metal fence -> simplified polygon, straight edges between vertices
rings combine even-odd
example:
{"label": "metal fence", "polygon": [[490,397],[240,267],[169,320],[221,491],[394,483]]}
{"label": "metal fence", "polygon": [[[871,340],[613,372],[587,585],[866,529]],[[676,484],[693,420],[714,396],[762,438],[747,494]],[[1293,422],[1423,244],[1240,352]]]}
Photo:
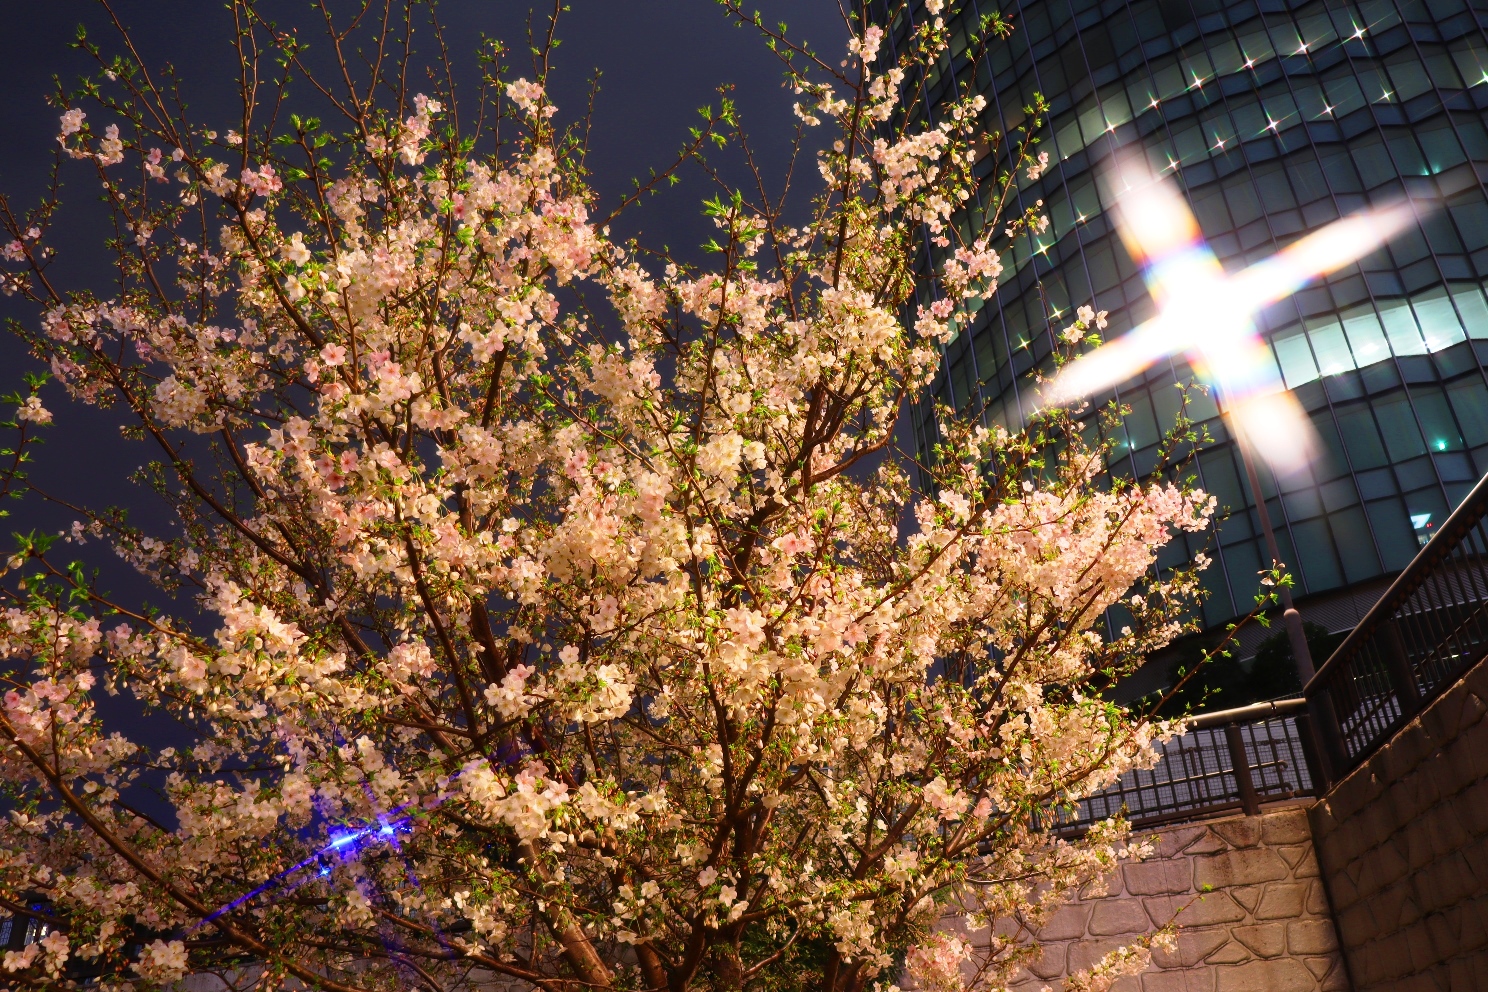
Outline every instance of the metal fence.
{"label": "metal fence", "polygon": [[[5,914],[0,916],[0,953],[7,951],[18,951],[43,938],[50,932],[51,927],[44,917],[37,915]],[[47,903],[30,898],[22,907],[34,914],[45,914]]]}
{"label": "metal fence", "polygon": [[1110,789],[1080,801],[1074,814],[1060,823],[1061,830],[1078,830],[1122,812],[1134,826],[1147,826],[1224,811],[1258,812],[1261,803],[1315,794],[1315,782],[1307,758],[1310,742],[1305,700],[1298,698],[1200,715],[1190,720],[1188,733],[1166,744],[1154,768],[1129,771]]}
{"label": "metal fence", "polygon": [[1488,652],[1488,492],[1487,477],[1476,486],[1303,690],[1315,727],[1328,781],[1337,781],[1373,753],[1393,733]]}

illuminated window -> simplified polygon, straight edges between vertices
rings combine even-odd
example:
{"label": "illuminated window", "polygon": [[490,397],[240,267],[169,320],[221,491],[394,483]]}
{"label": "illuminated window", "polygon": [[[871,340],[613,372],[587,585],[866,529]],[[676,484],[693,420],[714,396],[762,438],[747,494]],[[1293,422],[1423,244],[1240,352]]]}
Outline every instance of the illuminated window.
{"label": "illuminated window", "polygon": [[1331,317],[1319,322],[1309,322],[1308,333],[1320,372],[1325,376],[1337,375],[1354,368],[1353,356],[1346,339],[1341,325],[1337,319]]}
{"label": "illuminated window", "polygon": [[1381,320],[1390,344],[1391,352],[1397,356],[1425,354],[1427,349],[1408,303],[1402,299],[1379,301],[1378,306]]}

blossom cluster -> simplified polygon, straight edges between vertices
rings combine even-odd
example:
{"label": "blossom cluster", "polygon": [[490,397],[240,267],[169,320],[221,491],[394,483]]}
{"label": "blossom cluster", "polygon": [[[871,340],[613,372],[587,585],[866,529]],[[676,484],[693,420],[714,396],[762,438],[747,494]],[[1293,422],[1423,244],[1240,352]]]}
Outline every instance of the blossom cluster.
{"label": "blossom cluster", "polygon": [[[847,75],[792,75],[806,123],[833,122],[841,137],[819,156],[820,193],[801,224],[735,190],[707,202],[718,264],[701,268],[613,240],[541,76],[499,85],[504,140],[494,152],[460,135],[451,93],[416,94],[394,109],[351,102],[349,138],[295,118],[296,133],[190,128],[141,87],[133,98],[165,116],[119,113],[98,138],[81,109],[65,108],[58,137],[68,156],[90,162],[135,237],[119,241],[120,292],[55,297],[27,282],[40,311],[30,342],[72,400],[121,410],[161,461],[145,472],[176,513],[176,528],[151,534],[106,511],[84,511],[70,540],[101,544],[198,611],[149,611],[110,595],[37,542],[11,561],[0,645],[8,686],[0,716],[0,776],[15,794],[50,797],[0,823],[0,894],[40,893],[67,924],[66,938],[4,960],[12,980],[41,987],[79,954],[139,989],[247,956],[280,977],[332,989],[386,987],[417,971],[426,986],[459,989],[474,969],[543,987],[678,988],[800,974],[835,992],[897,981],[896,956],[921,989],[959,990],[969,968],[995,988],[1033,952],[998,935],[998,920],[1038,920],[1129,850],[1117,821],[1070,841],[1046,832],[1069,805],[1145,761],[1172,730],[1104,700],[1104,681],[1186,630],[1198,575],[1155,569],[1163,544],[1207,527],[1213,501],[1178,478],[1098,485],[1103,454],[1057,409],[1014,432],[948,420],[929,459],[895,449],[900,415],[938,375],[940,348],[996,288],[1003,260],[987,239],[962,240],[954,219],[982,191],[972,171],[985,103],[970,96],[933,127],[905,120],[902,94],[950,45],[934,1],[928,21],[892,50],[877,26],[854,32]],[[190,729],[175,748],[120,735],[100,716],[95,694],[119,691]],[[126,797],[152,775],[171,814],[149,816]],[[1083,309],[1061,348],[1104,326],[1105,314]],[[52,419],[35,394],[15,414],[30,432]],[[991,937],[966,942],[935,926],[947,913]],[[736,123],[726,109],[707,122],[724,145]],[[28,266],[38,234],[4,257]],[[937,248],[935,272],[916,270],[927,243]],[[1119,606],[1131,624],[1111,632],[1104,618]],[[1023,151],[1008,172],[1047,167]]]}

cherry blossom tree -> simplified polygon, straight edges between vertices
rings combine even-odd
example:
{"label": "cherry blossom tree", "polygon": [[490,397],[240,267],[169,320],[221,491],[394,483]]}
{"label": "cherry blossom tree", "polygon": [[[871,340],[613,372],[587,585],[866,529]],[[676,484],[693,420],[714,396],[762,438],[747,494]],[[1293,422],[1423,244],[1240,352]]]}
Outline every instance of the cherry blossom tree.
{"label": "cherry blossom tree", "polygon": [[[601,203],[586,178],[582,119],[565,124],[546,85],[553,25],[535,35],[533,69],[520,77],[499,46],[481,50],[482,98],[458,109],[445,75],[420,73],[404,45],[422,6],[367,7],[350,23],[324,9],[337,70],[327,75],[249,0],[235,0],[243,109],[234,122],[190,122],[168,75],[150,71],[123,33],[115,55],[83,37],[98,71],[77,94],[59,93],[58,175],[92,174],[113,208],[117,290],[106,296],[56,284],[51,266],[56,197],[29,211],[3,200],[5,289],[35,303],[36,319],[17,328],[72,402],[109,408],[154,460],[139,475],[174,511],[173,529],[151,534],[108,508],[80,506],[70,535],[23,538],[5,571],[0,762],[9,813],[0,824],[0,908],[45,915],[52,932],[0,965],[11,988],[58,988],[80,966],[112,988],[156,988],[200,970],[260,988],[452,990],[495,981],[545,989],[824,989],[999,987],[1039,950],[1025,938],[1074,891],[1127,854],[1127,829],[1111,821],[1073,838],[1049,830],[1076,801],[1144,761],[1171,728],[1102,698],[1110,682],[1189,627],[1201,566],[1159,574],[1155,553],[1178,532],[1205,528],[1212,501],[1171,470],[1138,484],[1103,477],[1105,449],[1072,411],[1042,411],[1013,433],[944,411],[933,452],[902,445],[901,419],[936,376],[942,350],[995,290],[1008,243],[1047,221],[1004,210],[1023,178],[1048,164],[1036,148],[1037,106],[1018,135],[989,133],[981,96],[955,99],[933,123],[902,95],[950,66],[941,0],[906,5],[899,46],[855,14],[846,59],[826,58],[728,0],[722,12],[758,32],[781,60],[796,99],[801,201],[753,167],[750,141],[729,99],[710,109],[673,165],[621,203]],[[717,230],[702,266],[609,237],[615,217],[685,168],[720,183],[704,206]],[[158,611],[104,591],[74,557],[109,547],[186,608]],[[36,378],[16,403],[4,486],[25,494],[24,460],[51,418]],[[177,729],[131,740],[98,715],[99,693],[120,694]],[[1094,989],[1142,962],[1139,945],[1077,980]],[[1096,333],[1105,315],[1087,312],[1055,338],[1066,354]],[[327,107],[323,120],[290,114],[289,80]],[[971,42],[974,59],[1009,28],[993,18]],[[729,186],[721,157],[743,162],[755,185]],[[979,182],[974,167],[989,154],[1002,170]]]}

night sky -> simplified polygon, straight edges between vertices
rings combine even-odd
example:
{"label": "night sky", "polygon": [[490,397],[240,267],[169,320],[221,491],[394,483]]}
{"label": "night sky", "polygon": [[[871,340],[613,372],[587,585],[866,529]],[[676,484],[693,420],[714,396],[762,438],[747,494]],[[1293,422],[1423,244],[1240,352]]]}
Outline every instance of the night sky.
{"label": "night sky", "polygon": [[[631,179],[668,165],[698,119],[697,108],[717,101],[717,86],[730,83],[758,158],[775,177],[782,175],[794,132],[791,93],[782,87],[781,65],[752,31],[735,27],[713,0],[568,0],[550,86],[562,120],[582,116],[593,70],[602,72],[589,160],[603,215],[631,188]],[[92,63],[69,45],[80,22],[106,50],[117,50],[117,38],[101,5],[90,0],[0,0],[0,187],[19,209],[35,204],[52,160],[59,111],[46,103],[54,75],[70,86]],[[182,78],[194,121],[225,131],[233,125],[237,103],[230,14],[219,0],[116,0],[114,7],[153,70],[169,62]],[[115,418],[67,400],[53,384],[42,395],[56,418],[31,474],[49,492],[87,505],[126,505],[133,520],[152,528],[170,525],[152,496],[124,482],[129,472],[156,454],[151,445],[120,440]],[[47,242],[60,252],[54,283],[106,292],[112,271],[102,243],[109,232],[89,163],[64,163],[64,209]],[[530,11],[543,19],[552,7],[523,0],[444,0],[436,9],[465,77],[473,79],[480,35],[501,38],[512,48],[512,76],[531,74],[525,34]],[[629,211],[614,233],[699,259],[696,247],[713,228],[701,215],[700,200],[715,191],[694,168],[679,185]],[[838,60],[846,35],[837,0],[760,0],[755,5],[772,25],[784,18],[792,34]],[[0,522],[0,533],[67,527],[74,515],[30,496]],[[318,15],[307,1],[260,3],[282,26],[299,25],[313,52],[324,51]],[[21,372],[39,366],[9,334],[0,335],[0,393],[22,388]],[[89,563],[102,566],[111,592],[140,580],[95,545]],[[15,297],[0,297],[0,316],[36,323],[35,310]],[[414,39],[432,53],[433,35],[419,31]],[[356,0],[332,1],[333,10],[354,11]],[[86,107],[96,128],[106,123],[94,107]],[[808,159],[803,175],[809,188],[816,171]],[[309,87],[292,91],[307,100]]]}
{"label": "night sky", "polygon": [[[751,30],[734,27],[712,0],[571,0],[561,20],[550,90],[560,109],[559,122],[583,115],[592,71],[602,70],[589,162],[602,216],[631,188],[631,179],[670,164],[705,104],[717,104],[717,86],[730,83],[758,159],[777,180],[783,173],[795,131],[791,92],[783,88],[781,65]],[[45,102],[57,75],[69,88],[92,64],[69,46],[79,22],[109,51],[117,50],[117,38],[103,9],[91,0],[0,0],[0,187],[20,211],[37,202],[53,157],[59,111]],[[80,505],[127,507],[132,521],[155,533],[175,531],[172,519],[151,494],[127,482],[130,472],[159,454],[152,444],[120,439],[117,416],[67,400],[59,386],[45,386],[42,398],[55,417],[31,475],[49,493]],[[219,0],[117,0],[114,6],[152,69],[171,62],[183,81],[193,122],[224,132],[233,126],[237,104],[230,14]],[[64,165],[64,208],[47,241],[60,255],[50,274],[55,285],[107,292],[113,271],[103,245],[110,232],[89,163],[66,161]],[[714,232],[701,213],[700,200],[717,192],[695,168],[683,173],[683,183],[629,211],[614,233],[700,261],[697,245]],[[437,9],[465,78],[475,78],[475,53],[481,34],[504,39],[514,51],[512,76],[531,75],[525,35],[531,0],[444,0]],[[838,60],[847,34],[836,0],[759,0],[756,5],[771,24],[785,18],[793,34]],[[126,602],[172,605],[97,541],[62,551],[100,569],[103,588]],[[63,530],[76,515],[33,496],[9,506],[11,515],[0,522],[0,543],[9,548],[11,532]],[[100,698],[104,719],[143,743],[180,744],[179,731],[145,718],[127,699]],[[23,389],[22,372],[41,367],[12,336],[0,333],[0,393]],[[312,45],[321,40],[318,17],[305,0],[290,2],[265,3],[281,26],[298,24]],[[0,297],[0,320],[11,317],[35,326],[39,314],[17,297]],[[812,189],[816,171],[808,157],[801,189]],[[108,120],[89,105],[90,122],[100,129]],[[332,1],[337,9],[354,11],[356,0]],[[414,37],[431,52],[433,39],[426,33]]]}

